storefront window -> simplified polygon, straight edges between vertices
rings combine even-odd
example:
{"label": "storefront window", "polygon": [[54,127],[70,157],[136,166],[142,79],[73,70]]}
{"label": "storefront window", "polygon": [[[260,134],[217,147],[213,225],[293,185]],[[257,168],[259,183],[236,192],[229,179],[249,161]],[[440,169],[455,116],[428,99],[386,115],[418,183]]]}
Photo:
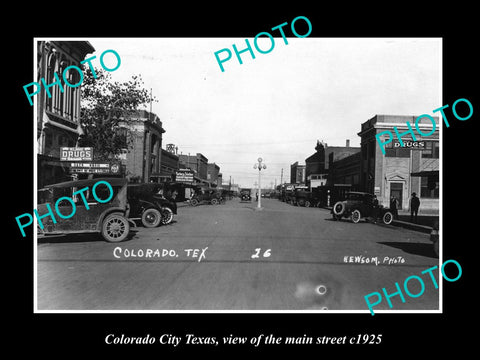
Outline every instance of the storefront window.
{"label": "storefront window", "polygon": [[425,148],[422,152],[422,158],[439,158],[439,142],[435,141],[429,141],[425,142]]}
{"label": "storefront window", "polygon": [[428,177],[421,177],[421,197],[424,198],[439,198],[439,182],[431,179],[430,182]]}

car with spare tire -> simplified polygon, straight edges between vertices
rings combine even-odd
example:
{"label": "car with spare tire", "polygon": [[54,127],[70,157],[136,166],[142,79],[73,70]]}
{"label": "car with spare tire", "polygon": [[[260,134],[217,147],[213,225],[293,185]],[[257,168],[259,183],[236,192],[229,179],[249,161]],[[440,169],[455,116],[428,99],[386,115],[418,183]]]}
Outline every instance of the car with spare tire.
{"label": "car with spare tire", "polygon": [[[127,180],[122,178],[97,178],[69,181],[48,185],[38,190],[37,197],[37,212],[42,220],[42,226],[37,222],[37,234],[39,239],[51,236],[62,236],[75,233],[100,233],[107,242],[119,242],[126,239],[130,231],[129,214],[129,207],[127,199]],[[51,216],[53,203],[57,214],[63,214],[63,216]]]}

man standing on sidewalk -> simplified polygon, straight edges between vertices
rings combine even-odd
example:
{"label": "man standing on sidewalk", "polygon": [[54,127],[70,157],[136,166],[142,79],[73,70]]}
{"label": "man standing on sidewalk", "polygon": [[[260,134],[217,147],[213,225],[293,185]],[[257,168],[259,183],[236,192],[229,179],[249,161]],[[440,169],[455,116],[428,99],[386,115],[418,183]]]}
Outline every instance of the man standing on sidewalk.
{"label": "man standing on sidewalk", "polygon": [[410,202],[410,206],[411,216],[410,221],[416,223],[417,221],[418,210],[420,205],[420,201],[415,192],[411,194],[413,195],[412,196]]}

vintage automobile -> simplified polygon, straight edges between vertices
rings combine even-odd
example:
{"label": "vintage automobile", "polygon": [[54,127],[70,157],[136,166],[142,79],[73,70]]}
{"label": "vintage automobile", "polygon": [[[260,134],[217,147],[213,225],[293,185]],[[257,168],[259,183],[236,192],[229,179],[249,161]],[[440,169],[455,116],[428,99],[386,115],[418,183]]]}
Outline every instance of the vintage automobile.
{"label": "vintage automobile", "polygon": [[309,191],[305,188],[297,188],[294,192],[292,201],[294,205],[302,206],[307,207],[313,207],[317,206],[320,200],[316,193]]}
{"label": "vintage automobile", "polygon": [[160,224],[167,225],[173,221],[174,214],[177,214],[177,208],[175,199],[171,197],[171,194],[163,194],[163,185],[158,183],[136,183],[132,184],[128,184],[127,191],[127,197],[130,207],[130,220],[141,220],[143,226],[150,228],[159,226]]}
{"label": "vintage automobile", "polygon": [[[37,211],[40,216],[48,214],[49,210],[55,208],[57,214],[74,214],[68,218],[57,216],[55,223],[51,216],[45,216],[42,220],[43,230],[37,223],[37,230],[39,238],[49,235],[60,235],[74,233],[86,233],[91,232],[100,233],[107,242],[119,242],[126,239],[130,230],[130,225],[128,220],[129,210],[127,199],[127,179],[115,178],[99,178],[64,182],[50,185],[38,190],[38,200]],[[109,198],[110,190],[104,183],[96,186],[95,192],[98,199],[93,196],[93,188],[98,181],[105,181],[109,183],[113,191],[113,195],[110,201],[104,203],[97,200]],[[81,193],[77,191],[85,188],[89,188]],[[60,199],[66,197],[70,199]]]}
{"label": "vintage automobile", "polygon": [[[334,220],[339,220],[343,217],[350,217],[354,223],[358,223],[362,218],[368,220],[369,217],[375,217],[375,210],[373,201],[374,199],[374,195],[369,193],[361,192],[348,192],[345,200],[336,202],[332,208],[331,212],[333,215]],[[390,224],[393,220],[393,213],[388,209],[378,204],[376,217],[382,220],[384,224]]]}
{"label": "vintage automobile", "polygon": [[240,201],[251,201],[251,189],[241,189],[240,192]]}
{"label": "vintage automobile", "polygon": [[223,201],[222,198],[221,192],[213,188],[201,187],[193,194],[190,200],[190,206],[196,206],[200,204],[205,204],[203,203],[215,205],[219,204]]}

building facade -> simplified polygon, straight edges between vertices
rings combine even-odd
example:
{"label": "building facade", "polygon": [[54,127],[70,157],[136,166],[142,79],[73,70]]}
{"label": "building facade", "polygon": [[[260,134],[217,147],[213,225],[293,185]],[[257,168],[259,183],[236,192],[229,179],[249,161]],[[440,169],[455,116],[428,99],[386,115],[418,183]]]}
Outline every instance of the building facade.
{"label": "building facade", "polygon": [[220,171],[220,167],[215,163],[208,163],[207,166],[207,181],[213,186],[220,186],[222,185],[222,181]]}
{"label": "building facade", "polygon": [[208,159],[204,155],[200,153],[196,153],[195,155],[186,155],[180,154],[179,157],[180,167],[187,168],[193,170],[198,181],[207,181],[208,163]]}
{"label": "building facade", "polygon": [[[420,136],[414,126],[417,116],[376,115],[361,125],[361,130],[358,134],[361,138],[360,184],[363,190],[376,194],[379,202],[385,206],[389,206],[391,196],[395,196],[399,201],[400,209],[409,210],[411,196],[414,191],[421,201],[420,212],[439,212],[439,196],[440,192],[439,179],[440,154],[439,147],[439,130],[438,117],[434,118],[436,124],[434,132],[432,122],[427,118],[423,118],[419,121],[418,126],[424,134],[432,132],[428,137]],[[376,139],[376,135],[388,129],[394,136],[394,141],[387,144],[384,155]],[[402,135],[402,142],[411,142],[403,148],[395,136],[394,125],[400,134],[409,130],[406,123],[411,123],[417,143],[413,143],[413,137],[409,134]],[[381,136],[383,143],[388,140],[387,134]]]}
{"label": "building facade", "polygon": [[306,180],[306,185],[311,188],[313,187],[327,185],[329,184],[329,165],[334,162],[354,154],[361,151],[359,147],[351,147],[348,139],[345,146],[328,146],[328,143],[317,141],[315,149],[317,151],[305,160],[306,166],[305,172]]}
{"label": "building facade", "polygon": [[126,151],[122,161],[126,169],[126,177],[132,182],[160,182],[162,177],[161,169],[162,159],[162,135],[165,131],[158,116],[145,110],[132,111],[128,116],[125,116],[125,122],[121,125],[129,128],[130,132],[129,147]]}
{"label": "building facade", "polygon": [[161,167],[159,181],[162,182],[168,182],[172,181],[175,177],[176,172],[179,168],[179,157],[174,153],[168,150],[162,149],[161,152]]}
{"label": "building facade", "polygon": [[361,170],[360,166],[361,156],[361,152],[359,151],[351,155],[343,158],[339,160],[333,161],[333,153],[330,154],[328,182],[329,185],[351,185],[351,191],[360,190],[360,178]]}
{"label": "building facade", "polygon": [[[63,92],[59,84],[49,87],[48,91],[42,86],[36,96],[37,118],[37,184],[39,188],[45,185],[62,181],[71,180],[68,163],[60,162],[60,147],[76,147],[78,138],[82,133],[80,122],[80,108],[81,92],[80,87],[72,87],[65,84],[62,76],[65,69],[70,66],[84,67],[79,63],[84,60],[86,55],[95,51],[92,45],[86,41],[37,41],[37,82],[41,83],[43,77],[48,85],[55,83],[58,76],[63,88]],[[67,71],[66,76],[69,83],[74,85],[80,81],[80,74],[76,71]]]}
{"label": "building facade", "polygon": [[306,176],[305,178],[306,165],[299,165],[297,160],[297,162],[296,162],[290,166],[290,183],[295,184],[305,184]]}

